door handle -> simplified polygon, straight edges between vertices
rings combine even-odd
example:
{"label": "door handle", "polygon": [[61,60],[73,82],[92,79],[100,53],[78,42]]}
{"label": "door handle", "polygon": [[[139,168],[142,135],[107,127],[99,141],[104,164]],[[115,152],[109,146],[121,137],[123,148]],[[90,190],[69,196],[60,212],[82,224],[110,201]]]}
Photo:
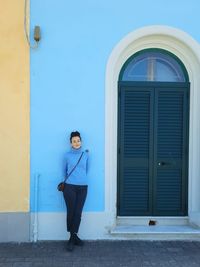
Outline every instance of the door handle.
{"label": "door handle", "polygon": [[163,166],[167,164],[164,162],[158,162],[158,166]]}

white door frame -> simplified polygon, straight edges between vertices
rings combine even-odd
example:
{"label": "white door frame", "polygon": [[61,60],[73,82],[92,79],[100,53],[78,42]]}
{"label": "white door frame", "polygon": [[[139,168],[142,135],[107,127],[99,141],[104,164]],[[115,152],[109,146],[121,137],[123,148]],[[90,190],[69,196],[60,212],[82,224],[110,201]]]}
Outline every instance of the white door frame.
{"label": "white door frame", "polygon": [[106,123],[105,128],[105,211],[109,213],[111,217],[111,224],[115,226],[117,213],[117,139],[118,103],[118,78],[121,68],[128,58],[138,51],[149,48],[159,48],[167,50],[177,56],[182,61],[186,68],[189,76],[190,86],[190,108],[189,139],[189,162],[188,185],[188,214],[190,222],[200,226],[200,196],[199,192],[200,184],[200,74],[200,44],[193,39],[190,35],[178,29],[166,26],[155,25],[142,28],[128,34],[125,38],[121,40],[113,50],[109,58],[106,71],[105,106],[105,119]]}

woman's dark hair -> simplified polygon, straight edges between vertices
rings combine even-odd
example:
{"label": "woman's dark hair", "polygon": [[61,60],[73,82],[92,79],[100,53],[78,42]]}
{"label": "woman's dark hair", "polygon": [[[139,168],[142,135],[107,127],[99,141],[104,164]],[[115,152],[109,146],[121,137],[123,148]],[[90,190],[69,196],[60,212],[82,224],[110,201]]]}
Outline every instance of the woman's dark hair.
{"label": "woman's dark hair", "polygon": [[77,131],[73,132],[71,132],[70,137],[70,142],[71,142],[73,137],[79,137],[81,141],[81,136],[79,132]]}

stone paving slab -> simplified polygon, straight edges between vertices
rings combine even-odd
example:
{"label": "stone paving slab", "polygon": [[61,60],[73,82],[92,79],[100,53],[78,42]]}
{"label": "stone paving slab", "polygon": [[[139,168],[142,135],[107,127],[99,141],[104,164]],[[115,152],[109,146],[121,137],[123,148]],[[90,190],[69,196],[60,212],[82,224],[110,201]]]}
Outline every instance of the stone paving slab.
{"label": "stone paving slab", "polygon": [[125,267],[154,267],[152,266],[161,267],[200,267],[200,242],[180,241],[126,241],[86,241],[84,247],[75,247],[74,252],[68,252],[66,249],[66,242],[62,241],[54,241],[31,243],[0,243],[0,267],[71,267],[99,267],[97,266],[110,267],[118,266]]}

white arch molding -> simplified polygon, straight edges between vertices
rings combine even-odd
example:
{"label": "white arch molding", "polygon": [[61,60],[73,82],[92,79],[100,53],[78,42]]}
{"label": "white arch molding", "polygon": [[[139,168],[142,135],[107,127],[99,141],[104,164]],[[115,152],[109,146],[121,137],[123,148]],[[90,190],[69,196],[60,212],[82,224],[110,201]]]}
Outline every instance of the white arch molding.
{"label": "white arch molding", "polygon": [[200,60],[200,44],[193,39],[190,35],[178,29],[166,26],[154,25],[139,29],[127,35],[125,38],[121,40],[113,50],[108,60],[106,72],[105,105],[105,118],[106,122],[105,129],[105,212],[110,215],[110,224],[115,225],[117,213],[116,205],[117,201],[117,140],[118,96],[118,76],[123,65],[130,56],[143,49],[152,48],[159,48],[167,50],[176,55],[183,63],[188,71],[190,84],[190,103],[189,146],[189,155],[188,198],[188,214],[190,223],[200,226],[200,146]]}

